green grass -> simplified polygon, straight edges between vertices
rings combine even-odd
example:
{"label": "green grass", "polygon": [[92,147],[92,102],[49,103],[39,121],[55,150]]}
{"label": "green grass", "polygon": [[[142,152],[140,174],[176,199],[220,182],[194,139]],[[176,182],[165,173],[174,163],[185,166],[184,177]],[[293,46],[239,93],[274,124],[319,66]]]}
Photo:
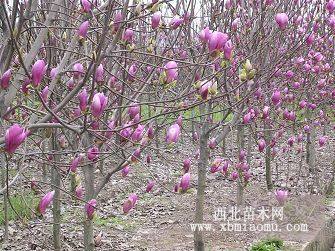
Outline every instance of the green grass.
{"label": "green grass", "polygon": [[[11,196],[10,197],[10,201],[13,208],[11,207],[9,203],[8,204],[8,217],[9,221],[14,220],[22,219],[27,220],[31,219],[36,208],[38,204],[39,198],[35,196],[35,195],[31,193],[26,193],[28,194],[19,194]],[[0,203],[0,225],[4,225],[4,218],[3,203],[4,202]]]}
{"label": "green grass", "polygon": [[275,251],[282,250],[283,246],[283,242],[281,239],[275,238],[271,238],[269,239],[263,240],[255,244],[251,247],[251,251]]}
{"label": "green grass", "polygon": [[134,222],[129,222],[119,217],[114,217],[102,218],[98,216],[97,215],[94,219],[94,224],[98,225],[99,226],[104,226],[117,227],[115,228],[121,227],[125,230],[131,230],[135,228],[135,226]]}
{"label": "green grass", "polygon": [[[184,120],[196,120],[203,119],[198,117],[201,114],[198,106],[184,111],[183,110],[182,115]],[[213,114],[213,118],[214,122],[218,122],[222,120],[223,118],[222,107],[218,106],[211,111]],[[150,106],[148,105],[141,105],[141,115],[142,119],[149,119],[149,112]],[[175,121],[178,115],[174,114],[169,114],[166,123],[171,123]],[[227,122],[231,120],[233,116],[232,114],[229,114],[227,118],[224,120]],[[163,117],[158,117],[158,123],[161,123],[165,117],[166,116],[161,116]],[[157,108],[157,113],[159,114],[162,109],[161,108]],[[151,115],[154,115],[154,112],[152,108]]]}

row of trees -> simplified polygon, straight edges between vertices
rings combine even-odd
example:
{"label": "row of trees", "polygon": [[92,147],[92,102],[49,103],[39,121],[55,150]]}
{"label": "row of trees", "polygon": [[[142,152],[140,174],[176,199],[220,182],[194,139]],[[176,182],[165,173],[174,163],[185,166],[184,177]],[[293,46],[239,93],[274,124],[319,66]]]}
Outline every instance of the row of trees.
{"label": "row of trees", "polygon": [[[39,166],[31,171],[23,164],[18,171],[18,177],[23,172],[36,173],[28,181],[33,189],[43,193],[36,213],[44,215],[52,202],[53,226],[53,249],[61,250],[61,217],[60,206],[62,198],[75,198],[83,205],[85,250],[94,250],[93,217],[99,206],[99,194],[118,171],[125,177],[134,165],[146,166],[154,155],[159,158],[160,149],[178,144],[181,136],[191,138],[199,150],[194,159],[185,159],[183,164],[184,172],[176,183],[175,192],[184,192],[189,188],[191,179],[197,181],[195,224],[203,222],[206,172],[221,172],[237,184],[237,205],[243,204],[243,192],[246,185],[252,181],[252,168],[250,164],[250,150],[255,147],[264,154],[267,188],[273,190],[272,161],[277,155],[288,152],[305,156],[311,173],[315,170],[317,143],[321,147],[327,142],[334,106],[334,60],[335,4],[334,0],[259,1],[232,0],[218,1],[152,1],[148,3],[126,1],[67,1],[61,0],[45,1],[29,0],[24,2],[15,0],[11,4],[1,1],[1,26],[3,34],[0,53],[1,90],[0,95],[1,139],[2,190],[5,215],[10,205],[10,188],[16,185],[17,178],[8,176],[8,171],[14,164],[30,158]],[[158,177],[148,177],[148,183],[129,193],[123,204],[123,212],[127,213],[134,208],[141,195],[159,184]],[[237,130],[236,155],[232,156],[211,154],[220,144],[224,148],[226,135]],[[202,232],[195,231],[194,240],[195,250],[204,250],[204,238]],[[277,191],[281,200],[287,192]],[[189,167],[197,162],[197,171]],[[66,184],[71,184],[71,190],[66,189]]]}

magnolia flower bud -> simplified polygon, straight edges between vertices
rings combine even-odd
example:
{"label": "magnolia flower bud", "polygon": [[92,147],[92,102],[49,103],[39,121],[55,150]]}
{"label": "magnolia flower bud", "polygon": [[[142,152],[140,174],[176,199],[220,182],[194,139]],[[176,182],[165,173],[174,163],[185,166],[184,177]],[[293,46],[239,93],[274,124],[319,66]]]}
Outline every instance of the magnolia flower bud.
{"label": "magnolia flower bud", "polygon": [[161,14],[162,15],[160,11],[158,11],[154,13],[151,19],[151,23],[152,29],[157,29],[155,28],[159,27],[160,22],[161,18]]}
{"label": "magnolia flower bud", "polygon": [[279,13],[275,16],[275,20],[280,29],[283,30],[287,27],[288,23],[288,17],[286,13]]}
{"label": "magnolia flower bud", "polygon": [[33,66],[32,69],[32,82],[35,87],[39,86],[46,71],[46,67],[47,67],[44,61],[45,60],[37,60]]}
{"label": "magnolia flower bud", "polygon": [[9,87],[9,84],[11,76],[11,69],[9,69],[5,72],[4,72],[2,76],[1,75],[0,84],[1,88],[6,89]]}
{"label": "magnolia flower bud", "polygon": [[5,136],[5,151],[11,154],[15,152],[15,151],[23,142],[26,138],[28,134],[28,132],[23,128],[19,126],[21,125],[15,124],[8,129],[7,130]]}
{"label": "magnolia flower bud", "polygon": [[88,32],[89,26],[89,21],[84,21],[79,27],[77,33],[81,39],[86,38]]}
{"label": "magnolia flower bud", "polygon": [[169,144],[173,143],[177,143],[178,139],[179,141],[180,133],[180,126],[178,124],[174,124],[170,126],[167,132],[166,138],[166,142]]}
{"label": "magnolia flower bud", "polygon": [[104,111],[105,107],[107,106],[108,98],[102,93],[96,93],[93,98],[93,100],[91,106],[91,111],[93,116],[96,117],[100,117]]}
{"label": "magnolia flower bud", "polygon": [[174,61],[170,61],[163,67],[165,68],[166,80],[167,83],[170,83],[177,79],[178,73],[178,66],[176,62]]}
{"label": "magnolia flower bud", "polygon": [[52,192],[48,192],[41,200],[38,206],[38,212],[43,215],[46,211],[46,208],[49,206],[53,199],[55,192],[56,191],[50,191]]}
{"label": "magnolia flower bud", "polygon": [[147,185],[146,188],[146,192],[148,192],[149,193],[153,188],[155,184],[155,182],[151,180],[149,180]]}
{"label": "magnolia flower bud", "polygon": [[86,214],[88,219],[92,220],[94,216],[95,210],[95,206],[96,208],[97,203],[96,199],[92,199],[85,204],[85,208]]}
{"label": "magnolia flower bud", "polygon": [[275,196],[280,205],[283,205],[286,201],[288,196],[288,192],[283,190],[276,190],[275,192]]}
{"label": "magnolia flower bud", "polygon": [[185,173],[182,177],[179,185],[182,190],[182,191],[186,191],[189,187],[190,183],[190,173]]}

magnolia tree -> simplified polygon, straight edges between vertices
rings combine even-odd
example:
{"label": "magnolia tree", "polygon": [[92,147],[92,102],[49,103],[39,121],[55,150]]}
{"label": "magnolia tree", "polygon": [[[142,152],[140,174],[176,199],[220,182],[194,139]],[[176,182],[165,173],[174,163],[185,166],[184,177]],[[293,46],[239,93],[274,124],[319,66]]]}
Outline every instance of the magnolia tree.
{"label": "magnolia tree", "polygon": [[[313,1],[210,1],[151,1],[144,3],[125,1],[34,1],[14,1],[10,3],[1,1],[1,20],[3,36],[0,53],[1,89],[0,93],[2,186],[6,233],[8,239],[8,206],[12,207],[9,194],[22,175],[40,197],[35,213],[42,218],[52,207],[53,225],[53,250],[61,250],[61,201],[78,204],[82,206],[85,250],[94,250],[93,220],[97,211],[104,209],[99,206],[99,194],[119,171],[124,179],[135,167],[147,168],[153,157],[162,158],[166,149],[176,147],[181,137],[190,138],[199,151],[182,162],[182,173],[169,190],[175,193],[184,193],[191,187],[191,180],[195,180],[196,198],[195,223],[203,223],[205,203],[206,175],[220,172],[237,190],[236,205],[244,205],[243,190],[252,181],[251,150],[256,147],[263,157],[259,164],[265,167],[267,189],[272,190],[274,186],[271,161],[283,153],[288,159],[295,154],[308,163],[309,171],[316,176],[312,189],[322,190],[315,167],[317,144],[322,147],[326,144],[333,114],[335,95],[333,73],[335,18],[335,1]],[[159,177],[153,173],[145,182],[133,187],[120,206],[124,215],[133,210],[143,194],[162,184]],[[225,151],[225,140],[229,134],[236,134],[234,154],[230,156]],[[194,250],[204,250],[204,234],[196,230],[194,234]],[[275,196],[283,204],[289,194],[285,189],[276,189]],[[8,172],[18,163],[24,163],[13,177]],[[25,163],[27,159],[36,164],[32,169]]]}

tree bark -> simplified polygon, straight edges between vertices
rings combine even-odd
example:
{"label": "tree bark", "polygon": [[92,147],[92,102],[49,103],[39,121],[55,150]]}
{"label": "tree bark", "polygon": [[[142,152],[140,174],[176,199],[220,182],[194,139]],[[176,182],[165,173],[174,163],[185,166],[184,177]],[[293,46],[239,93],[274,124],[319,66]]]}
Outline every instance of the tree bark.
{"label": "tree bark", "polygon": [[[241,179],[241,171],[239,170],[240,175],[237,181],[237,196],[236,200],[237,206],[242,206],[243,204],[244,187],[243,182]],[[238,148],[237,156],[239,156],[240,151],[244,149],[244,126],[240,125],[239,127],[238,125],[237,136],[237,144]]]}
{"label": "tree bark", "polygon": [[[94,198],[94,166],[91,162],[90,164],[83,166],[85,193],[85,201],[88,201],[87,202],[93,198]],[[92,251],[95,249],[93,231],[93,220],[87,218],[86,213],[85,211],[84,220],[84,250],[87,251]],[[89,134],[86,134],[84,140],[83,144],[86,148],[90,145],[91,139]]]}
{"label": "tree bark", "polygon": [[[52,169],[52,188],[55,192],[53,200],[53,242],[54,250],[56,251],[60,251],[61,249],[61,233],[60,235],[61,227],[61,214],[60,207],[61,197],[60,193],[61,179],[59,171],[57,168],[57,163],[60,163],[60,156],[59,154],[55,154],[53,160],[55,164],[54,165]],[[59,150],[58,143],[56,137],[57,130],[55,129],[53,132],[51,141],[51,145],[53,152],[57,152]]]}
{"label": "tree bark", "polygon": [[264,129],[265,127],[264,137],[265,135],[266,146],[265,161],[266,177],[266,181],[268,191],[273,189],[272,177],[271,162],[271,150],[270,146],[271,140],[271,133],[270,133],[268,124],[265,121]]}
{"label": "tree bark", "polygon": [[[204,199],[206,182],[206,171],[208,166],[209,150],[207,144],[209,136],[208,131],[208,122],[206,121],[203,126],[201,131],[200,140],[200,159],[198,165],[198,179],[197,190],[196,207],[195,220],[195,224],[203,224]],[[194,233],[194,249],[197,251],[204,251],[204,246],[203,233],[197,229],[196,229]]]}

